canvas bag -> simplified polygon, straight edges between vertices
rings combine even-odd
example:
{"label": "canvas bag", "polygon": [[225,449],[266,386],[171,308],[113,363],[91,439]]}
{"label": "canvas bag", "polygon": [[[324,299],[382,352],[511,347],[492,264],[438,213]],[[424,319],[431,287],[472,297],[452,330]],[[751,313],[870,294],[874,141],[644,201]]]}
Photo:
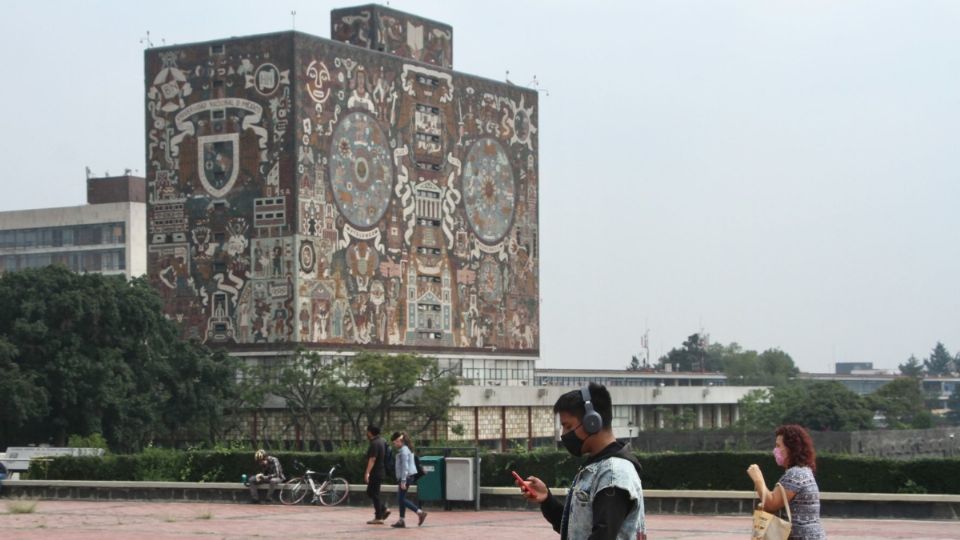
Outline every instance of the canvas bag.
{"label": "canvas bag", "polygon": [[780,483],[777,483],[775,488],[780,490],[785,509],[786,509],[788,520],[783,520],[774,514],[764,511],[762,507],[762,500],[753,514],[753,527],[751,539],[756,540],[787,540],[792,527],[791,524],[792,519],[789,502],[786,495],[786,491]]}

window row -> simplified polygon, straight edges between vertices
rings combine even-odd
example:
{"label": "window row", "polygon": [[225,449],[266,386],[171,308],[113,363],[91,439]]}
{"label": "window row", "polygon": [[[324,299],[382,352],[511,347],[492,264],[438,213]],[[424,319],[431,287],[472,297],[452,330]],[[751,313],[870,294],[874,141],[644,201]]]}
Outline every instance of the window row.
{"label": "window row", "polygon": [[107,223],[105,224],[79,225],[72,226],[22,229],[0,231],[0,248],[23,248],[73,246],[108,244],[121,244],[125,242],[125,228],[123,223]]}
{"label": "window row", "polygon": [[75,272],[101,272],[122,271],[126,269],[125,262],[125,249],[114,250],[71,252],[1,255],[0,256],[0,270],[8,272],[32,268],[38,268],[53,265],[62,265]]}

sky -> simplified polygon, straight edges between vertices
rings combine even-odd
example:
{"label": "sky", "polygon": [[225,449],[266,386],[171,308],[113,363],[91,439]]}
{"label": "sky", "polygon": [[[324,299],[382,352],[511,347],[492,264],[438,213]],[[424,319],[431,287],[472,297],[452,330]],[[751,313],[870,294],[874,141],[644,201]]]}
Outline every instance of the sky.
{"label": "sky", "polygon": [[[709,333],[711,341],[757,350],[780,347],[806,372],[832,372],[834,361],[872,362],[876,368],[894,369],[912,354],[924,358],[939,340],[954,354],[960,349],[960,21],[960,1],[630,1],[626,2],[395,0],[389,6],[453,25],[455,70],[541,89],[539,113],[541,278],[541,368],[623,368],[640,351],[645,331],[654,360],[695,332]],[[157,46],[295,29],[329,38],[329,11],[352,3],[317,1],[7,1],[3,5],[0,39],[5,74],[0,97],[7,104],[0,132],[0,210],[80,205],[85,201],[85,166],[96,175],[144,171],[143,52],[148,40]]]}

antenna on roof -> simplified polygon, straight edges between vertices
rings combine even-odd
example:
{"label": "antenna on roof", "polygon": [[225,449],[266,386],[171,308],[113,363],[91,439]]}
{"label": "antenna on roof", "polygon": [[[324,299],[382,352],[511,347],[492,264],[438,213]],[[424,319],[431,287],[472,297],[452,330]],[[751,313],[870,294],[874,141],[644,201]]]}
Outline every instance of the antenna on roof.
{"label": "antenna on roof", "polygon": [[86,178],[89,179],[91,178],[92,174],[92,172],[89,166],[85,166],[85,170]]}
{"label": "antenna on roof", "polygon": [[505,81],[508,85],[509,84],[513,85],[512,81],[510,81],[509,76],[509,70],[506,70],[505,77]]}
{"label": "antenna on roof", "polygon": [[532,80],[526,85],[534,89],[538,92],[543,92],[546,96],[550,96],[549,90],[540,87],[540,81],[538,80],[536,75],[534,75]]}
{"label": "antenna on roof", "polygon": [[290,13],[292,17],[292,28],[294,32],[296,29],[296,11],[292,9]]}
{"label": "antenna on roof", "polygon": [[138,41],[142,44],[146,44],[149,48],[153,48],[155,44],[151,41],[150,36],[150,31],[148,30],[147,29],[145,37],[143,37]]}

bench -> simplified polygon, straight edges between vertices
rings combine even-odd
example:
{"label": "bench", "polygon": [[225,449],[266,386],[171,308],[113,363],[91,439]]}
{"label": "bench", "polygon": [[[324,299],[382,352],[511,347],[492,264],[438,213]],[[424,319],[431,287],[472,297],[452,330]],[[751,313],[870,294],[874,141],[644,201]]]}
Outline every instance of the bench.
{"label": "bench", "polygon": [[104,450],[99,448],[75,448],[42,446],[36,447],[8,447],[4,453],[0,454],[0,459],[7,471],[8,477],[13,480],[19,479],[19,473],[27,471],[32,460],[37,459],[47,459],[62,456],[100,456],[104,455]]}

